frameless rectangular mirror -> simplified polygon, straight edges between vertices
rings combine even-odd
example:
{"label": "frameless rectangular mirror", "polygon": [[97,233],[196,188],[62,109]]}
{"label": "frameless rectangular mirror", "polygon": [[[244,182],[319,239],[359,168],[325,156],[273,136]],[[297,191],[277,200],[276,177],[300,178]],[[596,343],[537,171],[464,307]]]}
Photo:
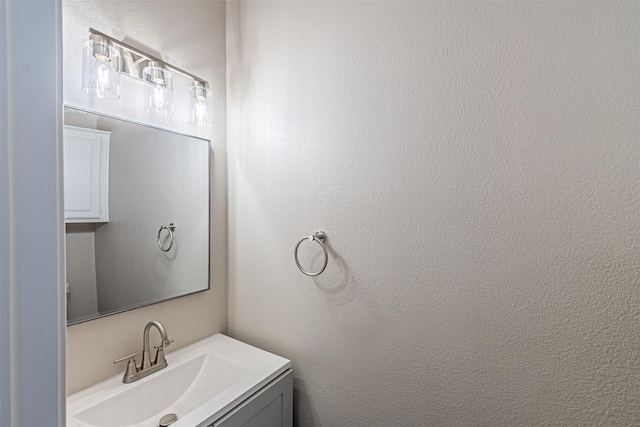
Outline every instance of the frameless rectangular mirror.
{"label": "frameless rectangular mirror", "polygon": [[210,141],[171,132],[66,106],[64,113],[65,130],[64,145],[65,206],[67,273],[67,323],[72,324],[152,304],[209,289],[209,227]]}

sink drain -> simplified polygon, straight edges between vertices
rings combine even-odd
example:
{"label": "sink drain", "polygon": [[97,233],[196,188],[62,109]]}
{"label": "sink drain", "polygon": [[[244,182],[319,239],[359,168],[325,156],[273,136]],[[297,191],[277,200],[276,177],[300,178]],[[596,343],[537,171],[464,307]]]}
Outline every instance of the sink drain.
{"label": "sink drain", "polygon": [[176,414],[172,413],[164,415],[160,420],[159,423],[159,427],[166,427],[174,423],[178,418]]}

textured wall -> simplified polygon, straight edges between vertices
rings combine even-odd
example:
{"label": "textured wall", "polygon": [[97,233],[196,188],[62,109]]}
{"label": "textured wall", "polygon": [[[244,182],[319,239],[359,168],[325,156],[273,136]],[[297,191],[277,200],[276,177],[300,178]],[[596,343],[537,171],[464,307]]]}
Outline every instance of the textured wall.
{"label": "textured wall", "polygon": [[[225,40],[225,4],[217,1],[137,1],[115,0],[63,0],[64,74],[64,95],[66,103],[202,137],[212,141],[211,218],[211,290],[190,296],[73,326],[67,328],[67,392],[71,393],[112,375],[123,372],[125,367],[111,363],[118,357],[141,350],[143,327],[150,320],[160,320],[175,341],[169,350],[174,350],[224,329],[226,325],[227,239],[226,216],[226,113]],[[170,118],[152,116],[143,111],[141,84],[125,76],[121,78],[121,99],[115,103],[87,97],[81,90],[82,42],[87,39],[89,26],[150,53],[159,55],[162,59],[209,81],[214,97],[214,124],[212,129],[200,130],[187,126],[187,113],[181,113],[180,106],[184,107],[187,100],[185,93],[189,80],[176,77],[174,83],[176,114]]]}
{"label": "textured wall", "polygon": [[[295,411],[298,426],[428,426],[640,425],[640,84],[640,2],[292,2],[229,2],[227,8],[230,241],[229,329],[234,336],[292,359],[296,378]],[[296,240],[318,228],[327,231],[332,254],[327,271],[314,280],[301,274],[291,259]],[[305,248],[302,258],[306,266],[318,266],[319,258]]]}

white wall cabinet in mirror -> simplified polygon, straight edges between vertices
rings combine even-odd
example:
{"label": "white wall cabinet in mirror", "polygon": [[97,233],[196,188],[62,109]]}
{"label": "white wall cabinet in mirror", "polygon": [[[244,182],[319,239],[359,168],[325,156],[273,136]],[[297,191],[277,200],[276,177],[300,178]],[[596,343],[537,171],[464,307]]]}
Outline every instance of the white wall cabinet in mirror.
{"label": "white wall cabinet in mirror", "polygon": [[64,147],[65,223],[72,223],[108,222],[109,218],[108,206],[109,176],[109,148],[110,132],[106,131],[70,126],[64,126]]}

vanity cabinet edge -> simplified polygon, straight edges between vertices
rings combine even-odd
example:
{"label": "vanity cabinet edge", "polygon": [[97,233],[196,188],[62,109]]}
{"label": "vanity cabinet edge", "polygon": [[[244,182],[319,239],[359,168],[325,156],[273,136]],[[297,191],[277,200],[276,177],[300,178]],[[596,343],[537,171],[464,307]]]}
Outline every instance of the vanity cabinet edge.
{"label": "vanity cabinet edge", "polygon": [[212,423],[209,419],[198,427],[293,427],[293,375],[292,370],[288,369],[278,377],[255,393],[226,414]]}

